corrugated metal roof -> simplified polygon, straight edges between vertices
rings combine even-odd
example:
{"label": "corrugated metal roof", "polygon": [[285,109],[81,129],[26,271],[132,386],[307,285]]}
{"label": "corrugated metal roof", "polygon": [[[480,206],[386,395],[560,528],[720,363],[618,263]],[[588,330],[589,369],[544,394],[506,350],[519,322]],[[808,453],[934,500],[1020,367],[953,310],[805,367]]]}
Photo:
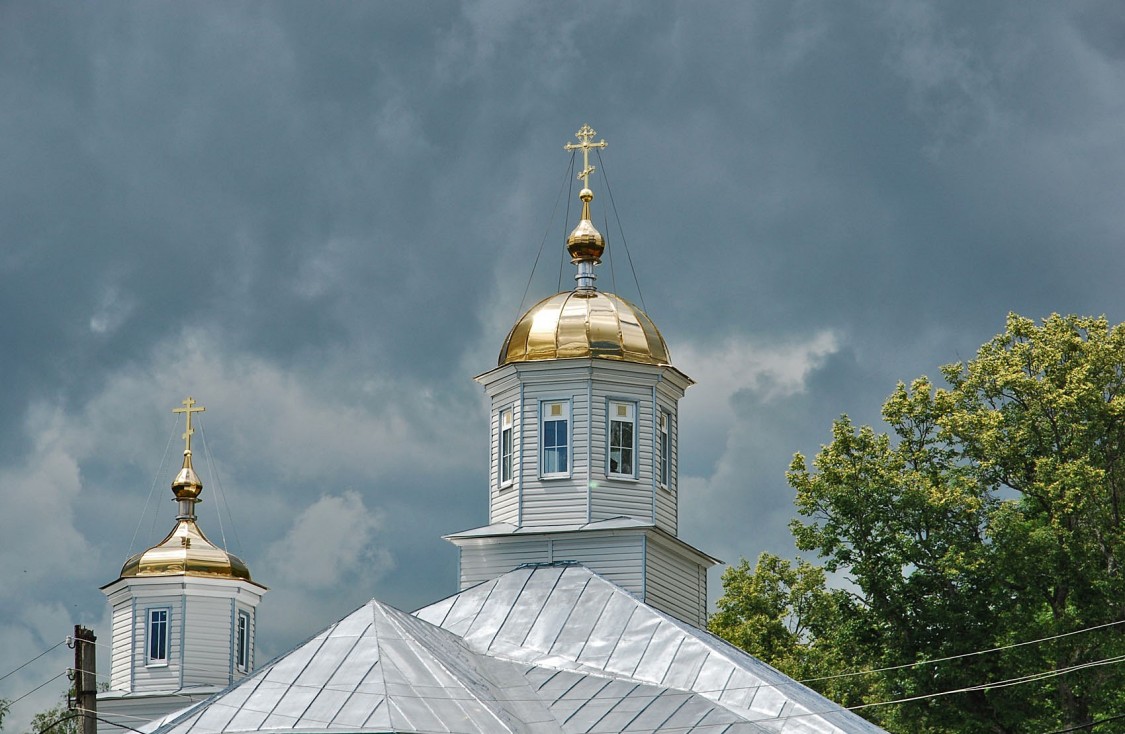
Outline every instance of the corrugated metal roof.
{"label": "corrugated metal roof", "polygon": [[554,669],[606,675],[629,681],[694,692],[724,706],[741,717],[780,732],[882,732],[879,728],[724,641],[650,607],[612,583],[581,566],[569,564],[537,566],[518,569],[415,612],[417,616],[458,634],[472,649],[488,655]]}
{"label": "corrugated metal roof", "polygon": [[409,615],[373,600],[284,656],[208,700],[170,716],[155,727],[157,734],[235,734],[243,732],[411,732],[435,734],[606,734],[622,732],[633,734],[760,734],[768,732],[880,732],[875,727],[714,637],[650,608],[615,585],[578,565],[522,568]]}

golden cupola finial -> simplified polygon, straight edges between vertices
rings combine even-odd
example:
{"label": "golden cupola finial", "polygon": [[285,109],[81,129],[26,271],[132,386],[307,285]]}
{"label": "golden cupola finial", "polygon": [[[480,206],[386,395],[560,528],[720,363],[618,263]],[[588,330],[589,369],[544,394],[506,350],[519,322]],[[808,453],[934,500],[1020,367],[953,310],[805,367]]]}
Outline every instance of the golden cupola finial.
{"label": "golden cupola finial", "polygon": [[191,439],[194,432],[192,425],[192,414],[205,411],[205,407],[196,405],[195,399],[189,396],[181,404],[185,407],[172,409],[172,413],[184,413],[186,422],[185,431],[182,437],[185,441],[185,446],[183,464],[181,469],[173,481],[172,490],[176,500],[180,503],[180,517],[194,517],[194,504],[199,501],[198,496],[202,489],[202,483],[192,465]]}
{"label": "golden cupola finial", "polygon": [[578,272],[575,277],[578,290],[586,291],[595,290],[594,266],[598,264],[605,247],[604,238],[591,222],[590,203],[595,195],[589,187],[589,175],[596,170],[589,162],[589,153],[591,149],[598,149],[608,147],[604,139],[596,143],[591,142],[597,132],[585,123],[575,136],[582,142],[575,144],[565,144],[564,149],[570,151],[581,150],[583,154],[583,168],[577,177],[584,184],[578,195],[583,204],[580,222],[567,238],[567,249],[571,256],[572,262],[578,266]]}
{"label": "golden cupola finial", "polygon": [[205,411],[190,395],[182,403],[183,407],[171,409],[173,413],[185,414],[185,430],[183,437],[185,444],[183,464],[171,485],[178,507],[177,525],[160,543],[129,558],[122,567],[121,578],[183,575],[245,580],[253,583],[248,567],[240,558],[214,545],[198,527],[195,509],[203,485],[192,465],[191,439],[194,433],[192,414]]}

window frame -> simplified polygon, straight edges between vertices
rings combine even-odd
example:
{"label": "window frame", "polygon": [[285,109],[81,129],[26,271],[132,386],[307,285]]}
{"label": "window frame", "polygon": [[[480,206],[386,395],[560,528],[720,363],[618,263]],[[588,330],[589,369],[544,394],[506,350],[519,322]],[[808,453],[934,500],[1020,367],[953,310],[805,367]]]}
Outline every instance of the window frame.
{"label": "window frame", "polygon": [[669,411],[661,409],[659,412],[657,425],[658,457],[657,476],[658,486],[671,491],[671,427],[672,417]]}
{"label": "window frame", "polygon": [[[572,404],[569,398],[541,400],[539,407],[539,435],[538,439],[539,451],[539,478],[544,479],[570,478],[573,464],[572,447]],[[565,424],[563,443],[548,447],[546,442],[547,436],[546,423],[560,421]],[[557,451],[561,446],[565,464],[561,471],[545,471],[546,459],[549,450]],[[548,414],[548,406],[561,405],[562,415],[561,419]]]}
{"label": "window frame", "polygon": [[498,453],[498,468],[497,472],[498,486],[503,489],[514,485],[514,456],[515,452],[514,433],[514,411],[511,406],[500,410],[499,414]]}
{"label": "window frame", "polygon": [[[606,439],[605,474],[607,478],[622,480],[634,480],[638,478],[638,405],[636,401],[615,399],[610,398],[606,403]],[[616,472],[611,470],[611,464],[615,448],[613,431],[615,422],[630,425],[631,445],[627,447],[621,446],[616,449],[627,449],[630,453],[630,472]],[[628,415],[627,419],[620,419],[619,407],[624,407]]]}
{"label": "window frame", "polygon": [[250,633],[251,620],[250,613],[243,609],[238,609],[236,614],[235,637],[235,667],[239,672],[246,673],[250,671],[251,652]]}
{"label": "window frame", "polygon": [[[147,608],[145,612],[145,644],[144,651],[146,667],[165,667],[169,665],[171,621],[171,608],[167,606]],[[164,656],[160,657],[154,657],[154,643],[159,645],[159,651]],[[156,614],[162,614],[164,619],[156,620]],[[161,628],[158,638],[157,627]]]}

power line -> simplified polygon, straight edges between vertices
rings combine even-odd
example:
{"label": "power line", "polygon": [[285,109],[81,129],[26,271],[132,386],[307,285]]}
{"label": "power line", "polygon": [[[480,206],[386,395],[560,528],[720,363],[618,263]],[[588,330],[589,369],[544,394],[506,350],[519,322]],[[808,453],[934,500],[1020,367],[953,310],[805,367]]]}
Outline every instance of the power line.
{"label": "power line", "polygon": [[950,656],[880,668],[798,680],[799,683],[807,683],[890,671],[933,664],[979,655],[1002,651],[1019,647],[1046,642],[1113,626],[1125,623],[1124,619],[1082,629],[1042,638]]}
{"label": "power line", "polygon": [[2,681],[20,670],[46,655],[68,641],[65,638],[64,639],[12,670],[0,677],[0,681]]}
{"label": "power line", "polygon": [[15,699],[9,701],[9,706],[29,696],[55,680],[71,672],[69,668],[45,681],[39,685]]}
{"label": "power line", "polygon": [[1113,664],[1125,661],[1125,654],[1101,660],[1076,665],[1070,667],[1040,672],[1005,680],[989,682],[928,694],[887,701],[870,703],[847,707],[850,711],[879,706],[911,702],[960,693],[1007,687],[1053,678],[1079,670]]}
{"label": "power line", "polygon": [[76,718],[82,714],[72,710],[71,712],[52,722],[42,729],[39,730],[37,734],[44,734],[59,724],[72,719]]}
{"label": "power line", "polygon": [[1125,719],[1125,713],[1116,715],[1096,720],[1087,723],[1053,731],[1047,734],[1063,734],[1092,728],[1101,724],[1123,719]]}

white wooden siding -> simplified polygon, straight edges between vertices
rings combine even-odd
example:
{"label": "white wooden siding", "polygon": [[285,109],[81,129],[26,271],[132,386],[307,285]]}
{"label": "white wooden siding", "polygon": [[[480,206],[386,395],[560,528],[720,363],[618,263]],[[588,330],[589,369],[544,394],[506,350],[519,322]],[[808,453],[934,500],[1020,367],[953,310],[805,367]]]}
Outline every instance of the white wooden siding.
{"label": "white wooden siding", "polygon": [[545,538],[511,538],[489,539],[461,546],[460,559],[460,588],[463,590],[477,584],[497,577],[525,563],[545,562],[548,556],[548,544]]}
{"label": "white wooden siding", "polygon": [[495,578],[521,565],[531,563],[578,562],[639,596],[644,592],[644,536],[641,532],[614,534],[578,531],[564,534],[529,537],[506,537],[479,539],[461,545],[461,589]]}
{"label": "white wooden siding", "polygon": [[[147,595],[138,598],[132,628],[134,643],[132,653],[134,676],[132,691],[137,692],[149,692],[175,690],[181,687],[180,683],[182,643],[183,597],[176,595]],[[167,665],[147,665],[147,636],[148,610],[156,608],[167,608],[169,612],[168,629]]]}
{"label": "white wooden siding", "polygon": [[[492,402],[489,420],[490,450],[489,523],[508,523],[522,527],[544,527],[581,523],[623,516],[654,524],[673,535],[678,531],[677,474],[678,429],[677,404],[691,380],[671,368],[595,359],[576,359],[521,363],[503,367],[478,377]],[[539,472],[540,452],[540,405],[546,400],[569,400],[571,408],[568,476],[541,480]],[[607,477],[607,401],[622,400],[636,404],[636,478],[632,480]],[[499,488],[499,414],[507,407],[514,407],[513,485],[504,489]],[[670,413],[669,489],[657,488],[658,455],[653,400],[654,391],[659,409]]]}
{"label": "white wooden siding", "polygon": [[171,695],[124,698],[117,697],[111,692],[98,694],[98,734],[123,734],[131,729],[136,729],[141,723],[157,719],[208,697],[210,692],[178,692]]}
{"label": "white wooden siding", "polygon": [[231,682],[232,639],[234,632],[231,599],[219,597],[188,597],[186,605],[183,666],[183,678],[185,685],[225,685]]}
{"label": "white wooden siding", "polygon": [[[587,522],[587,469],[589,458],[587,435],[587,423],[589,419],[589,403],[584,382],[567,380],[562,382],[525,386],[524,398],[521,467],[523,473],[519,525],[529,527],[576,523]],[[543,401],[568,400],[570,405],[569,436],[569,473],[564,478],[540,478],[540,412]]]}
{"label": "white wooden siding", "polygon": [[112,690],[128,690],[131,686],[130,650],[132,643],[133,627],[131,598],[126,597],[114,604],[111,613],[111,659],[110,686]]}
{"label": "white wooden siding", "polygon": [[644,541],[643,534],[625,535],[591,535],[583,537],[579,535],[554,539],[552,553],[554,561],[576,561],[640,597],[643,593]]}
{"label": "white wooden siding", "polygon": [[[110,669],[112,690],[127,693],[163,693],[187,687],[211,686],[224,687],[232,681],[234,626],[232,611],[235,605],[251,613],[250,639],[253,644],[255,611],[265,589],[241,580],[211,579],[183,576],[162,577],[122,579],[104,590],[111,604],[112,642]],[[148,610],[158,608],[169,610],[168,628],[167,665],[146,665]]]}
{"label": "white wooden siding", "polygon": [[[489,480],[489,524],[503,522],[517,524],[519,512],[518,493],[521,449],[520,434],[522,419],[519,402],[519,385],[513,374],[489,391],[491,402],[489,444],[490,467]],[[502,489],[500,481],[500,417],[503,410],[513,410],[513,481]]]}
{"label": "white wooden siding", "polygon": [[645,601],[654,607],[698,627],[703,627],[706,622],[706,569],[694,560],[674,552],[671,548],[650,539],[646,542],[645,583]]}

